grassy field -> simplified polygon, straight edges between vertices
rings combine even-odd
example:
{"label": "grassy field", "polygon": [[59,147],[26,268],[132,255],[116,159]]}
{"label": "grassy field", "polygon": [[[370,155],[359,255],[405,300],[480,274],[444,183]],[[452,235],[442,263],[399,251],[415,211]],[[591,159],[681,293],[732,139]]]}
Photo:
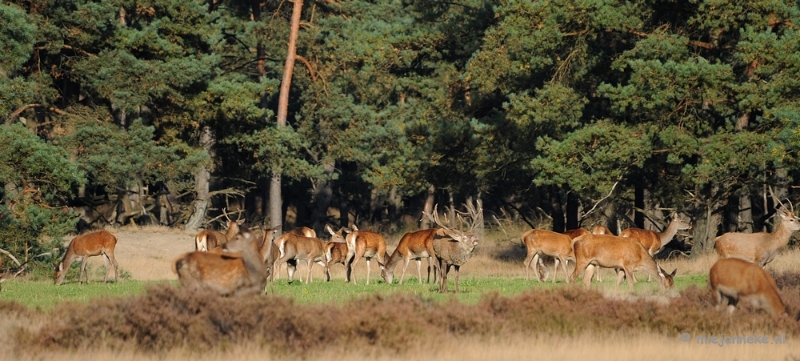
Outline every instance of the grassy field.
{"label": "grassy field", "polygon": [[[713,253],[694,258],[658,261],[667,272],[678,269],[674,290],[661,291],[657,282],[645,282],[646,274],[638,275],[634,293],[629,293],[626,282],[614,291],[615,278],[611,270],[603,270],[603,282],[593,282],[591,290],[565,283],[563,272],[558,274],[557,283],[526,281],[522,261],[524,250],[514,241],[485,242],[461,272],[460,293],[456,294],[451,273],[448,294],[438,294],[436,285],[417,282],[415,265],[410,266],[404,284],[385,284],[373,267],[372,284],[364,285],[364,263],[357,268],[358,285],[344,283],[343,267],[334,265],[332,282],[324,282],[320,269],[314,269],[314,283],[287,283],[284,272],[274,286],[274,295],[233,300],[183,291],[169,272],[159,281],[132,280],[131,271],[123,269],[120,283],[101,283],[102,268],[94,267],[90,285],[77,285],[77,272],[73,268],[65,284],[56,287],[45,273],[6,282],[0,295],[0,339],[0,359],[71,360],[90,358],[128,360],[286,360],[328,358],[355,360],[437,359],[444,360],[520,359],[535,354],[563,360],[706,359],[800,360],[798,321],[771,316],[745,305],[732,316],[716,311],[706,284],[708,270],[718,258]],[[800,250],[786,248],[766,269],[777,277],[782,296],[793,316],[800,310],[800,277],[795,262]],[[746,335],[759,334],[770,336],[769,345],[735,344],[714,345],[698,341],[706,335]],[[301,265],[294,279],[305,275],[306,269]]]}
{"label": "grassy field", "polygon": [[[277,280],[274,286],[275,295],[290,298],[299,304],[322,305],[335,303],[340,305],[351,300],[376,294],[386,295],[397,294],[406,294],[425,297],[437,301],[442,301],[455,299],[466,304],[477,304],[485,294],[496,294],[506,297],[516,296],[526,291],[550,289],[567,286],[561,278],[554,284],[550,282],[526,281],[524,277],[504,278],[481,276],[460,277],[460,293],[439,294],[436,284],[420,283],[413,276],[402,284],[387,285],[383,280],[372,281],[370,285],[362,284],[354,285],[345,283],[343,279],[335,279],[330,282],[316,281],[309,284],[303,284],[296,280],[291,284],[285,279]],[[118,283],[104,283],[96,281],[83,286],[74,282],[55,287],[50,281],[27,281],[7,283],[0,294],[0,300],[16,302],[27,307],[40,309],[46,311],[64,302],[77,302],[86,303],[95,299],[143,295],[150,286],[166,283],[178,286],[177,281],[153,281],[123,280]],[[675,289],[664,294],[673,296],[692,285],[703,287],[707,281],[705,275],[688,275],[675,277]],[[621,284],[618,292],[614,291],[614,280],[611,273],[607,271],[608,277],[601,282],[592,283],[594,288],[621,297],[628,295],[626,283]],[[648,283],[643,281],[635,283],[635,295],[660,294],[659,285],[655,281]],[[449,284],[449,290],[455,289],[451,276]]]}

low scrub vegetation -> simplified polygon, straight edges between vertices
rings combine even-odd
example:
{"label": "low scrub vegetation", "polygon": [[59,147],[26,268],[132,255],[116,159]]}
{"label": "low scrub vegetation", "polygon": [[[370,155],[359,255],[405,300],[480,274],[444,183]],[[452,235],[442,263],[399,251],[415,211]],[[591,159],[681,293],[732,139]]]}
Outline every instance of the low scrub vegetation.
{"label": "low scrub vegetation", "polygon": [[[552,335],[575,336],[590,334],[634,335],[649,333],[678,338],[683,332],[695,335],[740,334],[750,332],[765,334],[785,334],[788,339],[800,335],[800,324],[792,317],[773,317],[760,310],[742,307],[731,316],[715,310],[710,291],[705,287],[690,286],[674,297],[637,297],[618,299],[578,286],[565,285],[559,288],[530,291],[510,297],[487,293],[477,304],[466,304],[456,300],[444,301],[403,293],[384,295],[370,295],[340,304],[300,304],[289,298],[278,296],[223,298],[208,293],[192,293],[167,283],[152,286],[142,295],[94,300],[87,303],[64,303],[47,312],[29,309],[13,302],[0,302],[0,318],[25,320],[4,328],[15,355],[34,356],[37,352],[97,349],[125,350],[132,349],[152,355],[164,354],[184,349],[200,352],[221,350],[233,346],[259,345],[277,355],[310,357],[329,345],[361,345],[401,354],[409,349],[409,345],[447,343],[459,338],[488,339],[526,335]],[[796,315],[800,304],[800,273],[783,273],[775,277],[791,315]]]}

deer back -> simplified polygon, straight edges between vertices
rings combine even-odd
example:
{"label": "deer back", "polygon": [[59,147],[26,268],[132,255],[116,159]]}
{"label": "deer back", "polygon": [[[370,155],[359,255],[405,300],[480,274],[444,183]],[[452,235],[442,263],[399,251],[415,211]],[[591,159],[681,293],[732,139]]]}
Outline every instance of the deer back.
{"label": "deer back", "polygon": [[786,308],[779,295],[777,286],[773,278],[760,266],[740,259],[719,259],[712,267],[709,274],[709,285],[713,291],[735,299],[749,300],[764,308],[772,314],[786,314]]}
{"label": "deer back", "polygon": [[547,230],[535,229],[524,232],[522,236],[523,243],[529,251],[532,250],[540,251],[548,255],[561,255],[566,257],[573,256],[572,242],[572,238],[568,235]]}

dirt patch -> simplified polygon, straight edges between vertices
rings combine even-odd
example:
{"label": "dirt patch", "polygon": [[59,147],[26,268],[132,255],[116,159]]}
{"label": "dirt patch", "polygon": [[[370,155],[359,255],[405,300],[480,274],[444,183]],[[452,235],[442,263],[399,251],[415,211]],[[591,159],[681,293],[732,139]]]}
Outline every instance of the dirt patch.
{"label": "dirt patch", "polygon": [[[120,269],[130,273],[132,279],[139,280],[173,280],[178,279],[172,269],[174,261],[179,255],[194,250],[194,237],[196,233],[161,227],[147,226],[149,227],[125,227],[117,229],[110,228],[106,229],[117,235],[118,241],[115,251],[115,257],[118,262]],[[88,262],[92,269],[97,269],[103,265],[102,257],[90,257]],[[92,279],[97,276],[93,274]]]}

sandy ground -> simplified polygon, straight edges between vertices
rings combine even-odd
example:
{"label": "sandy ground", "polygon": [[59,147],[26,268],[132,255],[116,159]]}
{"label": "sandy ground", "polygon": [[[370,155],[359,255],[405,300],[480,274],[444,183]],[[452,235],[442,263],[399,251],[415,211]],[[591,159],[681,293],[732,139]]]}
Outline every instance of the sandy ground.
{"label": "sandy ground", "polygon": [[[172,270],[174,260],[183,253],[194,251],[194,236],[197,232],[189,232],[163,227],[147,226],[149,227],[125,227],[116,229],[110,228],[106,229],[117,235],[118,241],[115,251],[115,257],[118,262],[120,269],[130,273],[131,278],[138,280],[173,280],[178,278]],[[90,257],[88,263],[92,265],[92,269],[97,269],[103,265],[102,257]],[[98,276],[92,275],[93,279]]]}

